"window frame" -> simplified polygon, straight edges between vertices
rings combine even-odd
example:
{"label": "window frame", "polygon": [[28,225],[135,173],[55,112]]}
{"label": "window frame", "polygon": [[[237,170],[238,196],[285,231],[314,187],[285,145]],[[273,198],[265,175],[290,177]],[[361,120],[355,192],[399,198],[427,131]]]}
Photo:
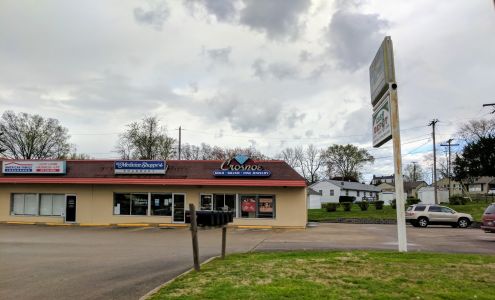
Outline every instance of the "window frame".
{"label": "window frame", "polygon": [[[66,209],[66,199],[67,195],[71,195],[73,194],[61,193],[44,193],[22,192],[16,192],[14,193],[10,193],[10,216],[26,216],[49,217],[65,217]],[[51,195],[51,214],[41,214],[41,197],[44,195]],[[63,196],[63,205],[62,212],[61,215],[53,214],[53,196],[57,195]],[[36,199],[36,213],[33,214],[29,213],[25,213],[26,209],[26,195],[34,195]],[[14,200],[15,195],[23,195],[23,214],[18,214],[14,213],[14,204],[15,198]]]}
{"label": "window frame", "polygon": [[[249,219],[272,220],[276,220],[277,216],[276,211],[276,202],[277,204],[276,195],[274,194],[238,194],[237,200],[238,210],[237,209],[238,218],[243,219]],[[242,197],[250,197],[255,198],[255,205],[256,209],[254,218],[247,217],[243,217],[241,209],[242,207],[241,203]],[[267,217],[259,217],[259,198],[265,198],[263,197],[269,198],[267,197],[272,197],[273,207],[272,216],[271,218]]]}

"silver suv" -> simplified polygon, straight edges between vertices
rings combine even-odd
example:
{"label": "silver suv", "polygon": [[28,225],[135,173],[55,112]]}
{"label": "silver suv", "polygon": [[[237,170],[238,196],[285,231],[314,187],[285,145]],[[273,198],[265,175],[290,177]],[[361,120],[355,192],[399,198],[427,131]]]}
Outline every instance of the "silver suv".
{"label": "silver suv", "polygon": [[466,228],[470,226],[473,221],[473,217],[469,214],[459,213],[450,208],[442,206],[436,205],[432,205],[417,204],[408,207],[406,211],[406,221],[416,227],[426,227],[429,225],[449,225],[455,228],[458,227],[462,228]]}

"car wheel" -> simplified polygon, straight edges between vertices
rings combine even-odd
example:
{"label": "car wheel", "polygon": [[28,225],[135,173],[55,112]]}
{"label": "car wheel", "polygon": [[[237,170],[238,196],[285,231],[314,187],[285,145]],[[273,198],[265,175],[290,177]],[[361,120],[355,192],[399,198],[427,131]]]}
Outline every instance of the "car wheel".
{"label": "car wheel", "polygon": [[458,227],[462,228],[466,228],[469,227],[470,223],[468,219],[464,218],[460,218],[457,223]]}
{"label": "car wheel", "polygon": [[428,226],[428,219],[424,217],[420,217],[419,219],[418,217],[417,223],[419,227],[423,227],[423,228]]}

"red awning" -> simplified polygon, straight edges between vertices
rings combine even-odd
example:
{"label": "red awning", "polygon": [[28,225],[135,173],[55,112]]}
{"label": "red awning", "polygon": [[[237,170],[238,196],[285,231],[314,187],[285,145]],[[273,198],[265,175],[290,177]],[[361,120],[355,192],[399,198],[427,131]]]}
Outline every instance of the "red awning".
{"label": "red awning", "polygon": [[134,178],[80,178],[58,177],[45,178],[35,177],[0,177],[0,184],[8,183],[13,184],[92,184],[97,185],[101,184],[112,185],[155,185],[178,186],[241,186],[264,187],[306,187],[306,181],[287,180],[257,180],[235,179],[184,179]]}

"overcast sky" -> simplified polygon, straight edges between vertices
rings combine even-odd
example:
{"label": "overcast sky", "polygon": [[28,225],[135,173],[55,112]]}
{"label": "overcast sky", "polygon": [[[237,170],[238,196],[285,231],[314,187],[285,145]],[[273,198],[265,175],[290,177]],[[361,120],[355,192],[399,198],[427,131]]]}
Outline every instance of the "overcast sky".
{"label": "overcast sky", "polygon": [[371,147],[371,112],[368,67],[384,36],[391,35],[394,45],[402,134],[404,164],[418,160],[431,149],[429,120],[439,118],[438,142],[449,139],[459,123],[488,115],[489,109],[482,109],[482,103],[495,102],[495,8],[491,0],[344,1],[272,0],[208,1],[204,0],[164,1],[50,1],[1,0],[0,6],[0,110],[34,113],[59,119],[69,130],[78,152],[87,153],[96,158],[112,158],[119,133],[131,122],[149,115],[157,115],[166,126],[170,135],[177,136],[179,125],[183,128],[183,142],[194,144],[206,143],[229,147],[253,145],[267,155],[274,156],[283,148],[312,143],[322,148],[335,143],[351,143],[368,149],[377,159],[374,165],[366,168],[366,176],[393,174],[391,141],[378,150]]}

